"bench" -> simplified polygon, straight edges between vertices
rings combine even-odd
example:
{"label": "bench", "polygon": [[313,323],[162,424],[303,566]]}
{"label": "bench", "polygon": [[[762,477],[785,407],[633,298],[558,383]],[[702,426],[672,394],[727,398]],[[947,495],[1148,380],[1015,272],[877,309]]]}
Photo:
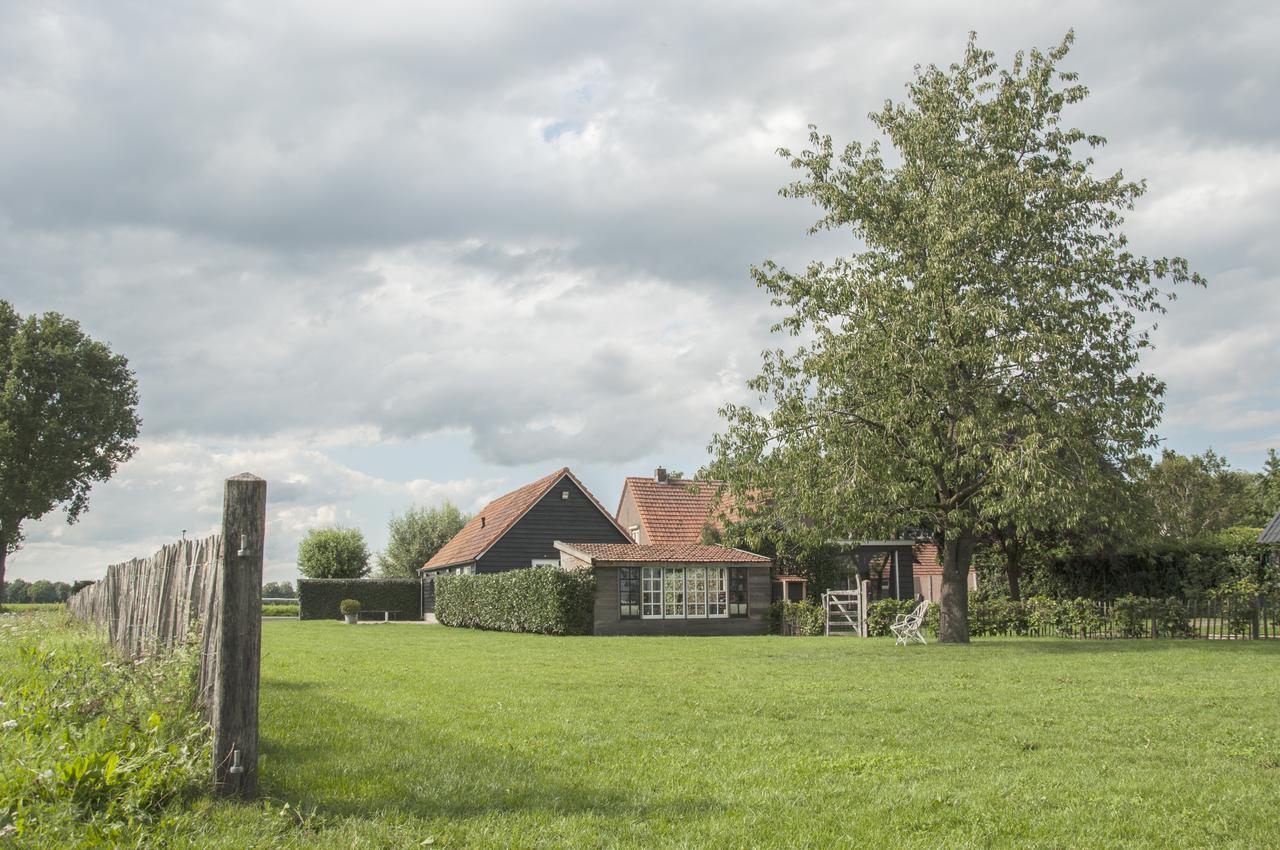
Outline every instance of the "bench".
{"label": "bench", "polygon": [[399,610],[390,610],[371,609],[367,610],[361,610],[358,615],[358,618],[366,614],[383,614],[383,622],[390,622],[392,614],[398,615],[403,612]]}

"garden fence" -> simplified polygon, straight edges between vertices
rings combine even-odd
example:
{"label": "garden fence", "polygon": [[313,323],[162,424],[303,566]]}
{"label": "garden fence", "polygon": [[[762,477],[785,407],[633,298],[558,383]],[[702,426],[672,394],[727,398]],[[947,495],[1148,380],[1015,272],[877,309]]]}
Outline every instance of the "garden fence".
{"label": "garden fence", "polygon": [[997,607],[971,603],[971,632],[975,635],[1053,637],[1096,639],[1125,638],[1179,638],[1223,640],[1280,639],[1280,605],[1265,596],[1248,599],[1235,598],[1198,600],[1124,598],[1112,601],[1086,600],[1056,600],[1047,605],[1005,603]]}
{"label": "garden fence", "polygon": [[221,534],[166,545],[152,556],[110,566],[104,578],[73,595],[68,603],[72,615],[101,626],[120,653],[130,659],[166,652],[189,641],[198,644],[200,656],[196,701],[213,732],[213,777],[216,790],[223,795],[247,797],[257,792],[258,708],[261,631],[261,588],[266,502],[266,480],[245,473],[226,480]]}

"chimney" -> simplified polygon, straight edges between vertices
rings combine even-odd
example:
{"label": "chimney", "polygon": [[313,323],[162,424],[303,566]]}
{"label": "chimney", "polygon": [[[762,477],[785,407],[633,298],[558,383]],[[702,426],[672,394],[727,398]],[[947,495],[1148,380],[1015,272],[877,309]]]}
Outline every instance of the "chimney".
{"label": "chimney", "polygon": [[664,467],[659,467],[655,469],[655,479],[657,483],[667,483],[668,480],[667,471]]}
{"label": "chimney", "polygon": [[481,528],[485,528],[486,523],[486,519],[483,515],[480,517],[481,523]]}

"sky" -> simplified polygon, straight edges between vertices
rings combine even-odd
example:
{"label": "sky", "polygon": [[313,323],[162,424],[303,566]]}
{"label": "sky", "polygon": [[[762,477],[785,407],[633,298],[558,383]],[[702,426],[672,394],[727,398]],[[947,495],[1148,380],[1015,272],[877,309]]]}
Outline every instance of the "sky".
{"label": "sky", "polygon": [[10,578],[99,578],[106,566],[218,527],[223,479],[246,470],[268,479],[267,580],[293,579],[297,542],[310,527],[358,526],[378,550],[393,512],[451,501],[468,510],[566,464],[612,509],[627,475],[700,468],[722,404],[744,401],[777,315],[748,272],[767,258],[789,266],[857,249],[849,234],[807,235],[817,212],[776,192],[793,177],[777,148],[804,148],[810,122],[842,144],[876,137],[867,114],[902,96],[916,65],[959,61],[969,30],[1007,66],[1017,49],[1052,47],[1073,27],[1078,40],[1063,67],[1078,72],[1092,96],[1066,116],[1078,127],[1108,137],[1097,168],[1147,179],[1149,192],[1129,218],[1128,232],[1141,253],[1185,256],[1210,285],[1183,292],[1160,322],[1145,366],[1167,382],[1164,445],[1186,453],[1215,448],[1239,468],[1258,469],[1268,446],[1280,446],[1280,390],[1273,376],[1280,349],[1280,241],[1274,236],[1280,201],[1280,6],[1269,3],[882,3],[502,2],[0,2],[0,295],[23,314],[58,310],[127,357],[138,378],[143,426],[137,456],[93,492],[89,511],[73,526],[55,514],[27,525],[27,545],[9,560]]}

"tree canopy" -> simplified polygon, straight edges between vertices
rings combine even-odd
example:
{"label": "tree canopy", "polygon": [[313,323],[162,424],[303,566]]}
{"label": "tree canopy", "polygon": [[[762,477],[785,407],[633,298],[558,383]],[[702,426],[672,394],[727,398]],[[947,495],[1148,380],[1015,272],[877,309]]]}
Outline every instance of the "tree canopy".
{"label": "tree canopy", "polygon": [[89,338],[76,322],[53,312],[22,318],[7,302],[0,300],[0,600],[3,596],[6,556],[17,550],[23,539],[23,523],[45,515],[62,505],[68,523],[75,522],[87,508],[91,486],[112,476],[119,465],[134,455],[140,425],[136,381],[124,357],[113,353],[107,345]]}
{"label": "tree canopy", "polygon": [[862,245],[854,254],[793,272],[767,261],[752,274],[786,315],[774,328],[796,339],[790,348],[766,351],[761,373],[748,384],[761,396],[759,406],[729,405],[722,410],[728,428],[711,442],[717,471],[741,500],[764,490],[779,521],[816,535],[866,537],[918,526],[932,530],[944,551],[940,639],[967,642],[967,574],[977,535],[999,522],[1072,524],[1110,481],[1130,476],[1154,441],[1164,385],[1138,368],[1139,356],[1150,340],[1138,317],[1164,308],[1161,280],[1202,282],[1181,258],[1149,259],[1132,251],[1122,230],[1125,215],[1146,188],[1118,173],[1098,177],[1088,151],[1105,140],[1063,124],[1063,111],[1088,95],[1073,73],[1058,69],[1074,37],[1069,33],[1055,49],[1018,54],[1006,71],[971,36],[961,63],[917,69],[905,103],[887,103],[870,118],[893,150],[854,142],[837,151],[831,138],[811,127],[810,148],[798,154],[780,151],[803,176],[782,190],[783,196],[811,200],[822,212],[813,230],[848,230]]}
{"label": "tree canopy", "polygon": [[297,559],[298,572],[305,577],[317,579],[332,578],[362,578],[368,574],[370,555],[362,532],[355,528],[328,527],[311,529],[300,543]]}
{"label": "tree canopy", "polygon": [[377,560],[380,574],[386,577],[416,577],[417,571],[465,525],[469,518],[450,502],[437,507],[431,508],[410,507],[404,514],[392,516],[388,523],[389,538],[386,549],[378,554]]}
{"label": "tree canopy", "polygon": [[[1210,535],[1235,526],[1258,527],[1265,525],[1274,513],[1270,508],[1269,486],[1274,486],[1268,472],[1252,473],[1232,468],[1225,457],[1210,449],[1199,455],[1185,456],[1167,449],[1146,475],[1143,488],[1150,502],[1153,529],[1159,537],[1168,540],[1190,540]],[[1273,449],[1268,459],[1275,457]]]}

